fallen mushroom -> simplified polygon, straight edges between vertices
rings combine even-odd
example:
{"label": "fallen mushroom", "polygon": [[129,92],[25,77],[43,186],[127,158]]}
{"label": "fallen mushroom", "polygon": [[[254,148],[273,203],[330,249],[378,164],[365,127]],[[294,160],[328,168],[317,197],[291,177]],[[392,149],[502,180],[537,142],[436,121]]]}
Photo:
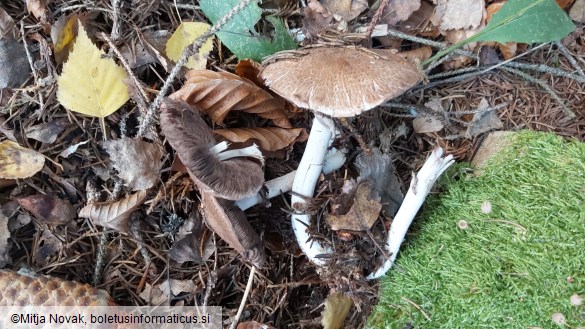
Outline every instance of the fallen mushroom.
{"label": "fallen mushroom", "polygon": [[[305,198],[313,196],[315,186],[323,164],[325,153],[335,134],[335,125],[331,117],[352,117],[369,110],[401,94],[419,82],[420,76],[416,67],[398,55],[385,50],[375,50],[362,48],[328,47],[317,47],[299,51],[279,53],[265,61],[261,76],[269,88],[298,107],[312,110],[316,112],[307,145],[293,182],[291,204],[295,212],[292,216],[292,224],[297,240],[303,251],[312,262],[320,266],[325,265],[325,260],[316,256],[331,253],[331,249],[316,241],[311,241],[306,229],[311,223],[311,218],[304,210],[307,202]],[[443,159],[439,156],[420,177],[421,185],[419,191],[429,190],[435,180],[452,162],[450,157]],[[402,207],[412,207],[410,212],[402,212],[414,216],[421,205],[413,207],[404,200]],[[449,164],[441,166],[440,160],[447,160]],[[422,192],[415,197],[425,199]],[[432,154],[443,154],[441,149]]]}
{"label": "fallen mushroom", "polygon": [[263,185],[264,177],[262,166],[258,163],[242,157],[252,157],[262,161],[262,155],[256,146],[238,150],[227,150],[227,143],[223,142],[215,146],[211,129],[206,124],[197,112],[185,102],[166,98],[161,105],[160,126],[168,141],[175,150],[178,156],[185,166],[190,176],[200,190],[203,210],[208,226],[246,259],[251,261],[254,265],[261,267],[264,260],[264,254],[260,239],[247,220],[243,211],[236,207],[233,201],[256,194]]}

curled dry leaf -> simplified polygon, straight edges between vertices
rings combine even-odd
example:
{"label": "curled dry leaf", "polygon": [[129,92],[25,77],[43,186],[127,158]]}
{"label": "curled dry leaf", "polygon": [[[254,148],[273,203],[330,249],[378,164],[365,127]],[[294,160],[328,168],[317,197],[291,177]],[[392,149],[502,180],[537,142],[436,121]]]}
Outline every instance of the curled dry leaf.
{"label": "curled dry leaf", "polygon": [[204,217],[208,226],[234,249],[240,253],[244,259],[248,260],[257,267],[262,267],[265,260],[265,253],[260,238],[251,226],[242,210],[236,206],[233,201],[217,198],[210,194],[202,191],[201,193],[202,201],[202,209]]}
{"label": "curled dry leaf", "polygon": [[186,74],[187,80],[181,89],[171,95],[170,98],[184,100],[190,105],[196,107],[211,117],[215,123],[222,124],[229,111],[242,111],[256,114],[263,118],[272,120],[279,127],[288,128],[292,127],[283,109],[283,103],[273,97],[267,92],[246,79],[227,72],[216,72],[208,70],[191,70]]}
{"label": "curled dry leaf", "polygon": [[113,229],[119,232],[125,233],[128,232],[128,220],[130,215],[137,207],[141,205],[146,197],[147,193],[145,190],[130,195],[115,202],[107,203],[97,203],[89,204],[82,208],[79,213],[79,217],[83,218],[87,218],[93,221],[97,225]]}
{"label": "curled dry leaf", "polygon": [[32,14],[32,15],[40,21],[44,23],[47,21],[47,6],[53,1],[51,0],[26,0],[27,8],[28,12]]}
{"label": "curled dry leaf", "polygon": [[264,87],[264,82],[259,76],[261,68],[260,64],[250,59],[246,59],[239,61],[235,68],[235,71],[238,76],[245,78],[253,82],[256,86]]}
{"label": "curled dry leaf", "polygon": [[221,136],[231,142],[238,143],[242,143],[251,142],[256,143],[266,156],[270,153],[281,151],[290,147],[296,142],[302,142],[307,140],[308,136],[304,128],[297,128],[287,129],[276,127],[271,127],[267,128],[235,128],[214,130],[213,133]]}
{"label": "curled dry leaf", "polygon": [[77,216],[76,211],[68,200],[61,199],[54,195],[42,195],[30,195],[25,197],[17,198],[18,203],[25,209],[29,211],[33,216],[49,225],[56,225],[65,224]]}
{"label": "curled dry leaf", "polygon": [[239,157],[221,160],[218,153],[215,149],[215,141],[210,129],[203,120],[197,110],[193,109],[183,101],[166,98],[161,106],[160,126],[168,141],[175,150],[180,159],[187,169],[191,177],[197,184],[200,189],[226,199],[237,200],[256,193],[261,188],[264,181],[264,173],[262,167],[254,161]]}
{"label": "curled dry leaf", "polygon": [[110,154],[110,158],[114,167],[118,172],[118,176],[124,181],[125,185],[133,191],[144,190],[153,186],[159,177],[159,172],[162,166],[161,157],[162,153],[159,147],[155,144],[149,143],[140,139],[132,138],[125,138],[121,139],[104,141],[102,145],[106,151]]}
{"label": "curled dry leaf", "polygon": [[358,184],[353,204],[347,214],[343,215],[327,215],[326,219],[332,230],[366,231],[370,229],[377,219],[382,208],[378,194],[374,190],[374,184],[371,180],[367,180]]}
{"label": "curled dry leaf", "polygon": [[12,179],[25,178],[31,177],[43,168],[45,159],[43,155],[31,149],[25,148],[14,142],[10,141],[5,141],[0,143],[0,178]]}

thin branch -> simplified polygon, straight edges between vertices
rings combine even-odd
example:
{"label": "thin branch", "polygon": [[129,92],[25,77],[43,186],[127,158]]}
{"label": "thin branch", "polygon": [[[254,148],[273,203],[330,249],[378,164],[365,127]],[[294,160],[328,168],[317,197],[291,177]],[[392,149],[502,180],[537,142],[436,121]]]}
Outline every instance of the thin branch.
{"label": "thin branch", "polygon": [[238,310],[233,322],[232,323],[229,328],[231,329],[235,329],[238,323],[246,303],[249,293],[251,289],[254,278],[256,267],[252,265],[250,272],[250,273],[245,291],[244,290],[244,295],[241,302]]}
{"label": "thin branch", "polygon": [[146,131],[146,128],[151,125],[153,118],[163,99],[166,95],[179,72],[185,64],[190,56],[197,54],[202,46],[211,36],[217,32],[238,13],[255,0],[242,0],[239,5],[231,9],[223,18],[218,21],[207,31],[197,38],[191,46],[185,48],[176,64],[171,71],[155,100],[152,102],[148,112],[140,125],[137,137],[143,137]]}
{"label": "thin branch", "polygon": [[567,59],[580,76],[581,77],[585,78],[585,74],[584,72],[575,59],[570,53],[564,46],[561,42],[558,41],[554,43],[561,52]]}

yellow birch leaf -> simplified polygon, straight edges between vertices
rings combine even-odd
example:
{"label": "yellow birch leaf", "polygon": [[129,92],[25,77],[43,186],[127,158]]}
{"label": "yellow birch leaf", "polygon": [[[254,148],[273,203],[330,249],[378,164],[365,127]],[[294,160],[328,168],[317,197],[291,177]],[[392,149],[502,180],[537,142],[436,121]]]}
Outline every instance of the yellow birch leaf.
{"label": "yellow birch leaf", "polygon": [[[178,61],[185,47],[191,45],[195,40],[209,29],[210,25],[200,22],[182,22],[167,42],[166,47],[166,53],[167,57],[175,62]],[[207,56],[213,48],[213,37],[207,40],[200,49],[198,54],[191,58],[185,66],[191,69],[206,69]]]}
{"label": "yellow birch leaf", "polygon": [[57,96],[60,103],[68,110],[94,117],[103,118],[118,110],[129,98],[128,87],[123,81],[128,77],[124,69],[117,65],[113,59],[105,57],[105,53],[96,47],[88,37],[83,25],[79,22],[78,34],[68,61],[64,64],[62,73],[58,80],[58,89]]}
{"label": "yellow birch leaf", "polygon": [[0,143],[0,178],[11,179],[27,178],[32,176],[43,168],[45,159],[43,155],[33,150],[21,146],[17,143],[10,141],[5,141]]}

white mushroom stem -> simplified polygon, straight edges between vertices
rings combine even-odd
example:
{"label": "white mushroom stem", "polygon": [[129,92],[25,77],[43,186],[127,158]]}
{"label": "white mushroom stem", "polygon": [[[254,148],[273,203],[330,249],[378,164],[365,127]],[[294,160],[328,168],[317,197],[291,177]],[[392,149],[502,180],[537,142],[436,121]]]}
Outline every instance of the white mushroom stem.
{"label": "white mushroom stem", "polygon": [[[295,170],[283,176],[271,180],[265,183],[265,188],[268,190],[264,197],[259,193],[255,195],[236,201],[236,205],[241,209],[244,210],[248,209],[262,202],[265,198],[270,199],[287,192],[291,191],[293,185],[293,181],[297,171]],[[333,148],[326,153],[322,170],[323,174],[328,174],[340,168],[345,163],[345,152]]]}
{"label": "white mushroom stem", "polygon": [[292,190],[291,205],[294,211],[292,218],[292,226],[297,240],[302,250],[311,262],[320,266],[325,265],[325,261],[316,257],[318,254],[327,254],[331,253],[331,249],[324,246],[318,241],[309,241],[310,237],[306,230],[311,224],[311,215],[307,214],[308,200],[313,197],[316,184],[322,170],[327,149],[332,141],[335,131],[335,125],[332,119],[316,113],[312,126],[308,141],[293,182]]}
{"label": "white mushroom stem", "polygon": [[224,141],[217,144],[210,148],[211,152],[217,155],[218,159],[222,161],[232,158],[239,157],[252,157],[257,159],[264,163],[264,159],[262,154],[260,150],[256,144],[251,145],[251,146],[239,149],[227,150],[229,144]]}
{"label": "white mushroom stem", "polygon": [[369,275],[366,279],[375,279],[380,277],[386,273],[392,266],[408,229],[417,213],[421,207],[435,182],[439,176],[455,162],[452,155],[442,157],[443,153],[443,149],[439,147],[435,148],[418,173],[413,177],[408,191],[398,212],[394,218],[387,237],[386,248],[390,255],[389,257],[380,268]]}

